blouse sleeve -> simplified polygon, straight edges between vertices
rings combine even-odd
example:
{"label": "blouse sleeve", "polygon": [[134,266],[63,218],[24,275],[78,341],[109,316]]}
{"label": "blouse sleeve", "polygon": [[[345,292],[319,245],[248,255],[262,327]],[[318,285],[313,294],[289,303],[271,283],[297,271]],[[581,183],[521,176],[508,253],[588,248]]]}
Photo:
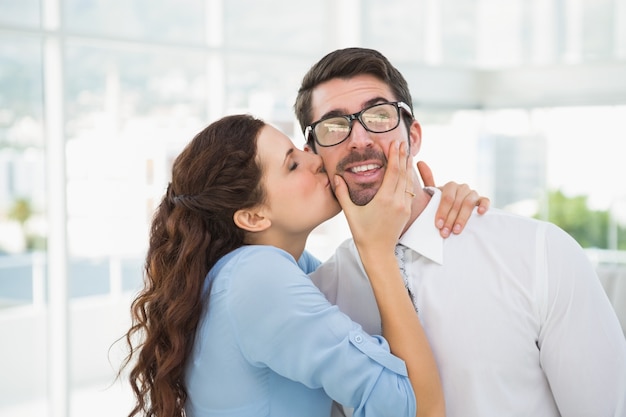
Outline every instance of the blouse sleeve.
{"label": "blouse sleeve", "polygon": [[289,254],[276,248],[266,247],[239,258],[233,268],[229,314],[243,353],[250,363],[260,366],[267,366],[275,372],[312,388],[323,388],[331,398],[344,405],[355,409],[354,415],[399,416],[415,416],[416,403],[404,362],[391,354],[385,338],[368,335],[337,308],[329,303]]}

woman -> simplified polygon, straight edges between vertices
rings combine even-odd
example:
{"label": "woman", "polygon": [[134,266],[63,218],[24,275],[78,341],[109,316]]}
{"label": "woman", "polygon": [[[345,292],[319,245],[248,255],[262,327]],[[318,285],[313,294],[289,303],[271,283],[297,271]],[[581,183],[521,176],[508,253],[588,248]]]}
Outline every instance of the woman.
{"label": "woman", "polygon": [[[125,366],[133,359],[130,380],[137,402],[129,416],[141,414],[149,416],[322,416],[330,414],[331,398],[355,409],[355,415],[416,416],[415,389],[430,393],[430,404],[419,404],[419,411],[443,414],[442,392],[435,363],[415,313],[403,285],[392,250],[409,213],[411,186],[405,144],[390,149],[389,165],[383,186],[372,203],[359,208],[350,202],[344,181],[336,178],[336,200],[318,155],[296,149],[284,134],[252,116],[228,116],[208,126],[191,141],[174,162],[171,182],[153,219],[147,256],[145,287],[132,304],[133,324],[125,336],[131,350]],[[369,336],[323,297],[306,275],[320,263],[304,250],[308,235],[317,225],[339,213],[341,201],[379,304],[385,330],[383,336]]]}

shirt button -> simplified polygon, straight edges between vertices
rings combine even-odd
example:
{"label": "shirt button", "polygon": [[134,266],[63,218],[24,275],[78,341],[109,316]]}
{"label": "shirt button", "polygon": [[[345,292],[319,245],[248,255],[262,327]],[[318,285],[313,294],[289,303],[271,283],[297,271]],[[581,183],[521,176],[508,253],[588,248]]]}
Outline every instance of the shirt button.
{"label": "shirt button", "polygon": [[363,339],[361,335],[356,335],[355,337],[355,341],[356,343],[360,343],[364,340]]}

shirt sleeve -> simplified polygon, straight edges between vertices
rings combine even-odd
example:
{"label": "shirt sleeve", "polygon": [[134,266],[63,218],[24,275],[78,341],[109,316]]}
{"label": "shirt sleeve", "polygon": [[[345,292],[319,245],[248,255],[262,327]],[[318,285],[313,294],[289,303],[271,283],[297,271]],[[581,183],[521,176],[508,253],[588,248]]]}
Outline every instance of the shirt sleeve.
{"label": "shirt sleeve", "polygon": [[365,415],[388,416],[414,416],[417,407],[404,362],[391,354],[385,338],[369,336],[335,306],[330,304],[306,275],[286,252],[269,247],[238,259],[233,269],[234,276],[231,280],[229,314],[243,353],[249,362],[257,366],[266,366],[281,375],[312,388],[323,388],[332,399],[355,409],[355,416]]}
{"label": "shirt sleeve", "polygon": [[538,344],[540,348],[540,360],[553,392],[556,403],[563,417],[581,416],[626,416],[626,342],[617,317],[591,263],[582,249],[569,235],[554,225],[546,225],[545,240],[539,247],[545,256],[538,264],[544,270],[539,279],[544,279],[544,301],[541,313],[543,317]]}

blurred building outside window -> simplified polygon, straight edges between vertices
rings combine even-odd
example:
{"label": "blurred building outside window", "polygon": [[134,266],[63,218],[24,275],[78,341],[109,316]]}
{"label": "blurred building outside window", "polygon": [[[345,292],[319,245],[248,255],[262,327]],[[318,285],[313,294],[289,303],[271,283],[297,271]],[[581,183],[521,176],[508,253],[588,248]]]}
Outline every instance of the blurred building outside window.
{"label": "blurred building outside window", "polygon": [[[619,179],[626,177],[622,143],[626,137],[626,87],[619,75],[598,77],[593,74],[623,74],[626,47],[626,0],[510,0],[388,0],[382,7],[380,1],[326,0],[314,4],[306,1],[145,0],[0,0],[0,331],[6,336],[0,354],[0,415],[57,417],[58,408],[49,405],[50,366],[47,347],[51,333],[46,315],[53,282],[49,280],[48,248],[50,209],[65,207],[67,274],[68,415],[94,415],[94,403],[102,403],[102,416],[127,412],[130,394],[112,381],[122,353],[119,346],[109,349],[128,323],[128,300],[140,288],[149,222],[167,184],[171,162],[189,139],[209,122],[225,114],[248,111],[276,125],[301,145],[302,139],[291,107],[302,75],[320,57],[339,46],[358,45],[380,49],[405,73],[412,88],[416,116],[424,128],[421,156],[432,166],[437,182],[465,182],[492,199],[493,206],[556,222],[575,236],[598,267],[615,308],[626,315],[626,272],[619,268],[626,266],[626,188]],[[319,228],[309,241],[309,250],[324,260],[349,233],[341,215]],[[51,89],[45,82],[50,66],[48,42],[56,42],[60,84]],[[49,158],[55,148],[49,135],[51,126],[58,126],[65,163],[61,167]],[[48,189],[50,171],[65,179],[64,195],[58,197]],[[560,79],[568,77],[584,81],[559,89]],[[57,17],[58,28],[49,29],[49,16]],[[102,400],[104,391],[112,400]]]}

